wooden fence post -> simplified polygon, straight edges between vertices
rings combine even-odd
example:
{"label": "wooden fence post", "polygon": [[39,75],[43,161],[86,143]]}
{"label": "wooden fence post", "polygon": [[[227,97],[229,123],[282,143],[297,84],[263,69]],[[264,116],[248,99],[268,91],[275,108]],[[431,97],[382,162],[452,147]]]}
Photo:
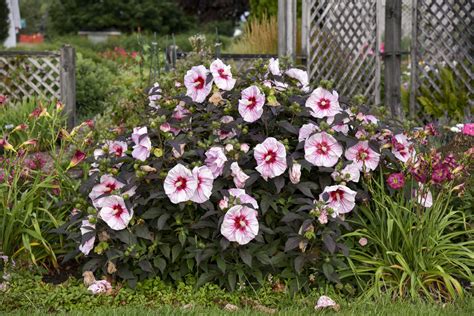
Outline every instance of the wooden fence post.
{"label": "wooden fence post", "polygon": [[75,66],[75,50],[71,45],[66,45],[61,48],[60,53],[60,91],[61,101],[65,107],[65,112],[68,118],[67,121],[67,125],[69,129],[73,128],[76,123],[76,89]]}
{"label": "wooden fence post", "polygon": [[296,36],[297,38],[296,29],[296,0],[278,0],[278,53],[279,57],[290,57],[291,60],[294,60],[296,56]]}
{"label": "wooden fence post", "polygon": [[386,2],[385,15],[385,50],[384,55],[385,73],[385,104],[390,105],[392,116],[401,119],[403,114],[401,107],[401,18],[402,0],[391,0]]}

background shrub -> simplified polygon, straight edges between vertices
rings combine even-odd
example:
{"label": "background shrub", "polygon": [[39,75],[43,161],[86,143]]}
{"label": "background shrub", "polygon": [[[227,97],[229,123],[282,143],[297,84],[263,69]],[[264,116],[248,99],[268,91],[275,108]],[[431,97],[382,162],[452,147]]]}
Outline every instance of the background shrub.
{"label": "background shrub", "polygon": [[3,41],[8,37],[9,29],[9,10],[6,1],[2,1],[1,3],[0,1],[0,43],[3,44]]}

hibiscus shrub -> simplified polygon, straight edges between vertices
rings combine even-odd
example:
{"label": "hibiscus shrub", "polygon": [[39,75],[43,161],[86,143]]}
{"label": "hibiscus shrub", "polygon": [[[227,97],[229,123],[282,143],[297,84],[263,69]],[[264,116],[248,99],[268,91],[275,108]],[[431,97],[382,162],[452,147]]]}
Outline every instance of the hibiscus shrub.
{"label": "hibiscus shrub", "polygon": [[[82,252],[89,258],[83,269],[112,275],[133,284],[142,279],[156,275],[166,280],[181,280],[189,275],[198,278],[198,284],[212,281],[232,289],[245,283],[262,282],[271,273],[287,280],[291,290],[307,288],[326,279],[333,282],[339,282],[336,270],[345,264],[339,254],[348,255],[348,249],[339,238],[344,231],[350,228],[343,218],[355,208],[356,201],[366,198],[359,181],[362,175],[368,175],[381,161],[380,141],[390,142],[391,132],[382,129],[376,117],[362,114],[356,106],[349,106],[327,85],[312,90],[305,71],[294,68],[283,70],[277,59],[268,63],[258,62],[238,78],[233,78],[230,68],[218,60],[211,62],[209,71],[204,65],[193,67],[186,73],[183,84],[178,80],[165,89],[157,84],[150,89],[150,110],[143,119],[143,126],[134,129],[130,138],[122,136],[99,145],[91,159],[90,178],[81,186],[85,199],[77,205],[68,228],[71,238],[81,246],[70,258]],[[400,157],[409,151],[401,145],[392,152]],[[387,148],[382,157],[396,159]]]}

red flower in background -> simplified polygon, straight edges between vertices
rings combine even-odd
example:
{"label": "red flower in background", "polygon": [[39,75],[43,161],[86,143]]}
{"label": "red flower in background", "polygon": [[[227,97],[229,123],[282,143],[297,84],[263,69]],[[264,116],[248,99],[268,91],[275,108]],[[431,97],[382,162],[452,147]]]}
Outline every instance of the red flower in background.
{"label": "red flower in background", "polygon": [[67,169],[69,169],[76,166],[77,165],[81,162],[86,158],[86,154],[83,152],[79,150],[76,150],[76,151]]}

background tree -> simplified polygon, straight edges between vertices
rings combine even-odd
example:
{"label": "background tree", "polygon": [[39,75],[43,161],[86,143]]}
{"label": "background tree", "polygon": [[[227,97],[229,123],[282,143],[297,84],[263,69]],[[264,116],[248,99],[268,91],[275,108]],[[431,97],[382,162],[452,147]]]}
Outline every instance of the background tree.
{"label": "background tree", "polygon": [[9,27],[9,9],[5,0],[0,0],[0,44],[8,37]]}

